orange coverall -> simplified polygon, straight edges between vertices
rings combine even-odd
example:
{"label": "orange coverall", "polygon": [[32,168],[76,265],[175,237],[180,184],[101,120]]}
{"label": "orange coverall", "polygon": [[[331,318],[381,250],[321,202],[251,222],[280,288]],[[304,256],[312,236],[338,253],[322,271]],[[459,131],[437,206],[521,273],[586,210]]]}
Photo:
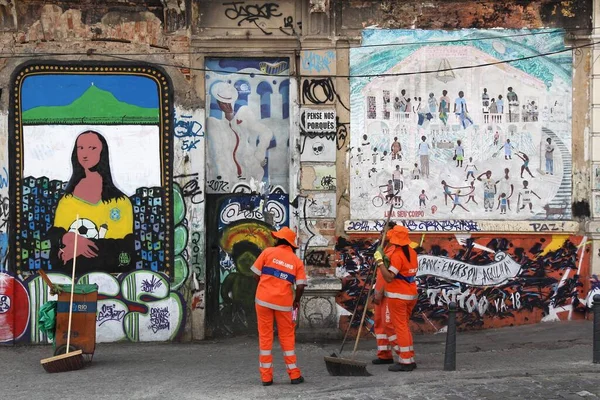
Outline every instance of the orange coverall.
{"label": "orange coverall", "polygon": [[385,294],[393,326],[397,337],[394,349],[398,356],[400,364],[411,364],[415,362],[414,357],[413,340],[411,332],[409,328],[409,321],[414,307],[418,299],[417,286],[415,278],[418,268],[417,254],[413,249],[409,247],[410,263],[407,259],[400,247],[396,247],[393,252],[390,258],[391,264],[388,270],[393,273],[395,277],[392,282],[387,283],[385,287]]}
{"label": "orange coverall", "polygon": [[256,275],[260,276],[255,298],[259,338],[259,368],[262,382],[268,382],[273,380],[272,360],[273,328],[273,321],[276,320],[278,331],[278,335],[289,377],[294,380],[302,375],[296,364],[295,343],[295,325],[292,319],[292,310],[294,298],[294,285],[306,285],[306,276],[303,263],[294,253],[291,248],[285,245],[279,246],[266,248],[258,257],[251,269]]}
{"label": "orange coverall", "polygon": [[[377,342],[377,358],[384,360],[389,360],[393,359],[391,348],[397,337],[391,320],[386,297],[382,297],[379,304],[375,304],[374,309],[374,330]],[[378,268],[377,270],[376,281],[374,289],[375,295],[384,294],[386,283]],[[386,247],[385,254],[390,257],[395,247],[396,246],[391,245]]]}

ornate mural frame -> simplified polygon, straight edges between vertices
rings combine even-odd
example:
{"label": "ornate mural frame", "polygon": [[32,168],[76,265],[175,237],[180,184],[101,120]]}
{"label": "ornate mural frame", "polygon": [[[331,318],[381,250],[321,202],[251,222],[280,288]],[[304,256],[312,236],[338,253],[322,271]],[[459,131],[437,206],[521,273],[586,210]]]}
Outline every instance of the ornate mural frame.
{"label": "ornate mural frame", "polygon": [[173,179],[172,163],[173,159],[173,147],[172,142],[174,122],[174,107],[173,84],[168,74],[161,68],[148,63],[116,62],[86,62],[49,60],[45,61],[34,60],[22,64],[15,68],[10,81],[10,90],[8,139],[9,149],[9,175],[10,179],[9,192],[11,206],[10,224],[13,229],[9,239],[10,254],[8,258],[8,269],[19,274],[23,271],[20,265],[21,255],[21,248],[19,240],[21,217],[21,185],[17,184],[23,180],[23,131],[21,101],[21,91],[25,77],[44,74],[55,75],[130,75],[151,78],[157,85],[159,104],[159,124],[161,168],[161,185],[164,189],[166,228],[164,244],[165,251],[164,268],[158,271],[164,273],[171,282],[174,278],[174,269]]}

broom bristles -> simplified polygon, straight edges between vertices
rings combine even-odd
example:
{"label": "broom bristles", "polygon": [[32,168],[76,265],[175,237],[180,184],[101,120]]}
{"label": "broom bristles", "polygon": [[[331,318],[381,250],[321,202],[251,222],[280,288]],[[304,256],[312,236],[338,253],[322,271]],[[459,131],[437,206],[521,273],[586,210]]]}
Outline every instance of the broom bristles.
{"label": "broom bristles", "polygon": [[363,362],[341,358],[336,357],[335,353],[330,357],[324,357],[325,362],[328,373],[332,376],[370,376],[373,375],[369,373],[366,368],[367,364]]}
{"label": "broom bristles", "polygon": [[60,372],[64,372],[82,369],[84,366],[84,361],[83,357],[82,350],[78,350],[71,352],[48,358],[41,360],[41,364],[46,371],[50,373]]}

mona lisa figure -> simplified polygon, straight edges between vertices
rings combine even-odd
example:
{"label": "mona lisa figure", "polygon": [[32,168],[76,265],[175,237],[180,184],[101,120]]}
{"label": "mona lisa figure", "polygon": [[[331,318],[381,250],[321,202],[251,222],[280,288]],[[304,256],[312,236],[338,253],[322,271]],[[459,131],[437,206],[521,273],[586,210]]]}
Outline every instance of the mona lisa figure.
{"label": "mona lisa figure", "polygon": [[[71,156],[72,174],[64,193],[57,205],[53,226],[49,232],[53,246],[52,257],[53,270],[58,270],[66,267],[68,263],[72,263],[75,233],[79,234],[77,246],[78,267],[82,273],[94,271],[115,272],[123,272],[132,269],[135,264],[133,225],[133,209],[129,198],[114,185],[110,168],[108,143],[100,133],[88,129],[77,137]],[[76,222],[76,214],[81,218]]]}

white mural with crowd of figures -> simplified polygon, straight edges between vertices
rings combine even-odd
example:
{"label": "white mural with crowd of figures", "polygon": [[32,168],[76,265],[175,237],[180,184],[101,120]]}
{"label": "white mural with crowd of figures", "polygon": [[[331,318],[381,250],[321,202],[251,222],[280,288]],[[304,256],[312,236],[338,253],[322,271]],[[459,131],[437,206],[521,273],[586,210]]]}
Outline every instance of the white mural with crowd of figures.
{"label": "white mural with crowd of figures", "polygon": [[[392,208],[392,218],[429,219],[568,219],[571,215],[571,53],[565,50],[563,33],[555,30],[471,30],[451,31],[395,30],[366,30],[363,34],[363,47],[351,49],[351,215],[352,219],[382,219]],[[369,46],[386,42],[390,46]]]}

